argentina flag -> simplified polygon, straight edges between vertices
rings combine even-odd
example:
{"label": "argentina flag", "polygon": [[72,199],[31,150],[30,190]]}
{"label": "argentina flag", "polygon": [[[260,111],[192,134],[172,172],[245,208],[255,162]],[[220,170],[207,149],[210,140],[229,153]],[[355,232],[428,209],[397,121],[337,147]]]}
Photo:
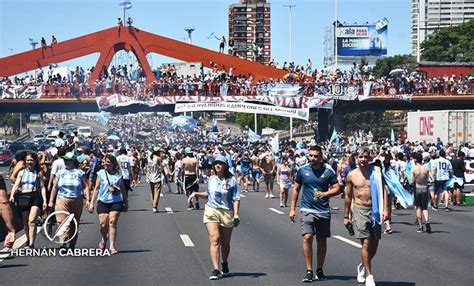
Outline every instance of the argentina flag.
{"label": "argentina flag", "polygon": [[258,142],[261,138],[261,136],[256,133],[249,128],[248,133],[248,140],[250,143],[254,143]]}
{"label": "argentina flag", "polygon": [[197,124],[197,120],[189,116],[177,116],[172,119],[171,126],[172,129],[179,127],[184,129],[189,132],[191,132]]}

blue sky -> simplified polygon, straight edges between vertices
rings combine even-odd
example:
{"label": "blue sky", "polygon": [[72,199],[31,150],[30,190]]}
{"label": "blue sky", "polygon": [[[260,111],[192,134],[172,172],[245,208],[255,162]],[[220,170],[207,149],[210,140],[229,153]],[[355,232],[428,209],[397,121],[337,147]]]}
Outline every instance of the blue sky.
{"label": "blue sky", "polygon": [[[49,43],[53,34],[59,41],[76,37],[112,27],[123,14],[118,4],[121,0],[0,0],[0,57],[32,49],[27,38],[32,38],[39,41],[43,35]],[[183,41],[186,37],[185,27],[193,26],[197,29],[193,34],[193,44],[214,50],[218,50],[218,40],[206,38],[213,32],[216,36],[225,35],[228,39],[228,6],[239,1],[237,0],[173,0],[131,0],[133,7],[126,14],[134,19],[134,26],[146,31]],[[295,4],[292,16],[293,36],[293,60],[298,64],[304,64],[309,57],[317,67],[322,66],[324,53],[323,48],[324,32],[325,26],[331,25],[334,19],[334,0],[292,0],[278,1],[269,1],[271,5],[272,58],[282,63],[288,59],[288,9],[282,5]],[[338,19],[342,22],[375,22],[385,17],[389,20],[388,33],[388,55],[410,53],[410,0],[339,0]],[[95,64],[98,54],[63,63],[71,66],[80,65],[89,67]],[[160,56],[154,56],[152,65],[155,67],[161,63],[177,61]]]}

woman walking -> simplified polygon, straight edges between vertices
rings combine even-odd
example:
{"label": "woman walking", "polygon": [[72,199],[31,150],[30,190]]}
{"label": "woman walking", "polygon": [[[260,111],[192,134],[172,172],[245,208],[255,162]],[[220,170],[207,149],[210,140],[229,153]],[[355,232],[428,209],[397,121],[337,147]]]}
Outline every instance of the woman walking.
{"label": "woman walking", "polygon": [[288,193],[289,189],[291,188],[292,182],[291,178],[293,177],[292,174],[292,170],[290,166],[288,164],[288,159],[287,157],[283,157],[280,165],[278,166],[277,171],[277,182],[279,182],[280,190],[280,207],[287,207]]}
{"label": "woman walking", "polygon": [[[34,248],[34,244],[36,236],[36,222],[42,207],[43,211],[47,207],[46,194],[46,189],[43,182],[43,175],[40,168],[37,155],[31,152],[26,154],[25,168],[18,172],[10,197],[10,202],[16,202],[19,210],[20,210],[27,239],[26,247],[30,248]],[[21,190],[16,200],[15,198],[15,193],[19,190]],[[41,205],[41,199],[43,203]]]}
{"label": "woman walking", "polygon": [[[82,214],[83,204],[82,193],[85,192],[86,202],[86,207],[90,208],[90,195],[88,181],[84,171],[78,168],[79,165],[76,156],[73,152],[68,152],[62,157],[65,163],[66,168],[58,171],[55,176],[49,204],[50,209],[54,206],[54,198],[56,198],[55,212],[63,211],[73,215],[77,222],[79,222]],[[64,235],[60,237],[61,247],[66,248],[69,241],[69,248],[74,250],[77,240],[77,235],[74,236],[76,230],[73,223],[73,227],[68,227]],[[63,222],[67,215],[63,213],[56,213],[56,220],[59,226]]]}
{"label": "woman walking", "polygon": [[118,252],[115,247],[117,232],[117,226],[120,213],[128,211],[128,195],[123,183],[122,172],[115,156],[111,154],[107,154],[104,160],[104,165],[105,169],[100,170],[97,174],[97,180],[91,200],[89,203],[89,212],[94,212],[94,202],[97,198],[97,212],[99,215],[100,230],[102,237],[98,247],[102,250],[106,248],[107,240],[110,239],[109,248],[111,254],[117,254]]}
{"label": "woman walking", "polygon": [[[191,194],[188,199],[188,203],[192,202],[195,196],[208,199],[204,213],[203,222],[208,230],[210,242],[210,254],[213,270],[209,278],[211,280],[216,280],[224,276],[230,275],[228,264],[228,258],[230,250],[230,243],[232,231],[240,222],[239,216],[240,194],[240,190],[236,180],[229,171],[229,167],[226,158],[222,156],[218,156],[213,163],[213,167],[215,174],[210,177],[208,183],[208,187],[206,192],[195,192]],[[220,247],[222,261],[221,266],[222,273],[219,269],[219,249]]]}

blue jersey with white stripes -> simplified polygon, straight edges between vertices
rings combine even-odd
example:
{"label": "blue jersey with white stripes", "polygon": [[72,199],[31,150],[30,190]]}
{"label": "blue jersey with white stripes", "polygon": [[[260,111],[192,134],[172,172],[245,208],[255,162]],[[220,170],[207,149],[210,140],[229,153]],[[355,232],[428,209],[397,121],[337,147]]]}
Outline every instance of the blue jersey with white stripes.
{"label": "blue jersey with white stripes", "polygon": [[56,175],[58,179],[58,183],[57,196],[59,198],[80,198],[82,194],[83,187],[82,182],[82,176],[84,175],[84,171],[77,169],[62,169],[57,172]]}
{"label": "blue jersey with white stripes", "polygon": [[221,209],[229,210],[233,210],[233,201],[240,201],[240,190],[236,181],[235,177],[231,177],[227,179],[220,180],[217,176],[212,176],[209,178],[207,191],[208,197],[208,201],[206,204],[207,207],[211,207]]}
{"label": "blue jersey with white stripes", "polygon": [[122,173],[123,172],[119,171],[114,174],[107,173],[105,169],[98,171],[97,175],[100,180],[100,184],[98,194],[98,200],[104,203],[113,203],[122,202],[123,200],[122,192],[118,192],[113,195],[110,191],[110,185],[120,189],[123,181],[122,177]]}
{"label": "blue jersey with white stripes", "polygon": [[23,173],[21,179],[21,189],[24,190],[29,190],[34,189],[38,186],[36,186],[37,182],[37,172],[36,170],[30,171],[26,168],[23,171]]}

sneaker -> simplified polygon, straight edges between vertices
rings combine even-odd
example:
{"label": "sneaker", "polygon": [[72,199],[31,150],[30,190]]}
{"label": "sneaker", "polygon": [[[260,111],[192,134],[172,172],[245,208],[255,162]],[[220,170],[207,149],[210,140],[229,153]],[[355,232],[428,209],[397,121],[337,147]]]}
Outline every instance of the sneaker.
{"label": "sneaker", "polygon": [[280,204],[280,208],[283,208],[285,206],[282,204]]}
{"label": "sneaker", "polygon": [[450,211],[449,207],[446,207],[445,210],[445,212],[450,212]]}
{"label": "sneaker", "polygon": [[313,282],[315,279],[314,275],[312,270],[307,270],[305,277],[302,280],[302,282],[307,283]]}
{"label": "sneaker", "polygon": [[434,211],[438,211],[438,208],[433,206],[431,206],[432,210]]}
{"label": "sneaker", "polygon": [[324,274],[322,269],[317,269],[316,272],[316,277],[314,277],[318,280],[322,281],[327,280],[327,278]]}
{"label": "sneaker", "polygon": [[365,283],[366,279],[365,277],[366,273],[365,272],[365,268],[362,263],[360,263],[357,268],[357,282],[361,284],[364,283]]}
{"label": "sneaker", "polygon": [[190,204],[187,209],[188,210],[193,210],[194,208],[192,204]]}
{"label": "sneaker", "polygon": [[384,234],[392,234],[393,232],[394,231],[390,228],[391,229],[386,229],[384,232]]}
{"label": "sneaker", "polygon": [[269,194],[266,194],[265,197],[267,200],[269,198]]}
{"label": "sneaker", "polygon": [[157,208],[153,207],[153,213],[157,213]]}
{"label": "sneaker", "polygon": [[374,286],[376,285],[374,280],[373,275],[369,275],[366,277],[365,284],[367,286]]}
{"label": "sneaker", "polygon": [[269,197],[270,198],[274,198],[275,197],[272,193]]}
{"label": "sneaker", "polygon": [[118,252],[119,251],[114,248],[111,248],[110,250],[110,254],[113,255],[117,254]]}
{"label": "sneaker", "polygon": [[103,238],[99,243],[99,249],[104,250],[106,247],[106,242]]}
{"label": "sneaker", "polygon": [[225,262],[221,263],[222,272],[222,276],[225,277],[229,276],[231,274],[229,270],[228,263],[229,262]]}
{"label": "sneaker", "polygon": [[429,222],[428,222],[426,223],[425,224],[427,234],[428,233],[432,233],[431,227]]}
{"label": "sneaker", "polygon": [[219,270],[215,269],[211,274],[209,278],[211,280],[216,280],[222,277],[221,272]]}
{"label": "sneaker", "polygon": [[418,233],[422,233],[423,231],[423,226],[419,226],[419,227],[417,231]]}

